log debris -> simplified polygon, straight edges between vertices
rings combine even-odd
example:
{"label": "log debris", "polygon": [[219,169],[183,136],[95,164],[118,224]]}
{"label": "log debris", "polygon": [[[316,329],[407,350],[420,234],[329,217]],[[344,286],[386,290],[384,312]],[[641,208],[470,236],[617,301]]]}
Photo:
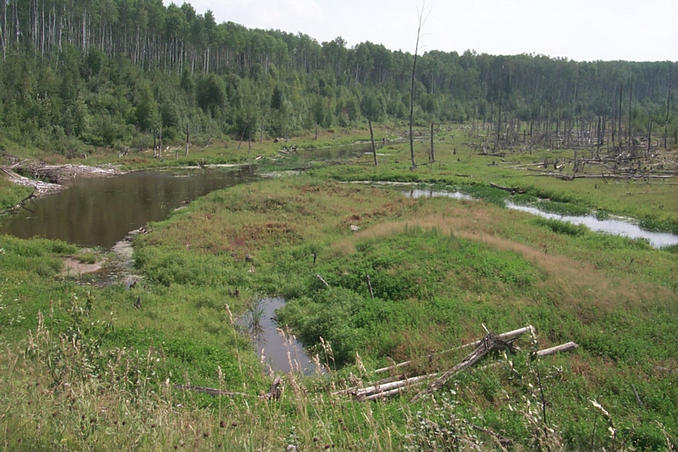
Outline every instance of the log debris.
{"label": "log debris", "polygon": [[316,276],[325,286],[325,287],[329,288],[330,286],[327,282],[320,274],[316,274]]}
{"label": "log debris", "polygon": [[578,348],[578,344],[571,341],[566,343],[552,347],[540,350],[536,352],[536,356],[541,357],[550,355],[561,352],[569,351]]}
{"label": "log debris", "polygon": [[509,192],[513,195],[518,194],[522,194],[526,191],[517,187],[507,187],[496,184],[491,182],[489,185],[494,188]]}
{"label": "log debris", "polygon": [[[530,325],[501,334],[496,334],[489,331],[486,336],[479,340],[448,350],[434,354],[427,355],[424,359],[452,351],[474,346],[474,350],[455,366],[444,372],[437,372],[416,376],[397,375],[383,379],[365,386],[356,386],[333,392],[332,395],[340,395],[349,394],[358,400],[364,401],[381,399],[396,395],[413,387],[422,385],[434,380],[427,388],[417,394],[411,401],[415,401],[441,388],[451,378],[458,373],[472,366],[483,358],[487,354],[492,351],[502,349],[507,349],[513,352],[518,349],[512,343],[517,337],[526,332],[534,333],[534,328]],[[543,349],[533,352],[533,357],[537,358],[567,351],[575,350],[579,345],[571,341],[566,343]],[[400,368],[419,360],[412,360],[375,370],[375,374]],[[480,368],[482,369],[493,367],[500,363],[496,362]]]}
{"label": "log debris", "polygon": [[[439,352],[427,355],[425,357],[398,363],[394,365],[375,370],[375,373],[381,373],[407,366],[415,362],[419,362],[425,360],[430,360],[431,358],[466,348],[477,346],[482,342],[482,339],[469,343]],[[531,325],[529,325],[518,329],[499,334],[498,337],[504,341],[510,341],[527,332],[532,332],[535,328]]]}
{"label": "log debris", "polygon": [[487,354],[492,351],[502,349],[511,349],[510,343],[500,338],[499,335],[489,332],[480,342],[478,346],[458,364],[446,371],[440,376],[427,388],[416,395],[412,400],[413,403],[426,395],[436,391],[442,387],[451,377],[465,369],[472,366],[483,358]]}

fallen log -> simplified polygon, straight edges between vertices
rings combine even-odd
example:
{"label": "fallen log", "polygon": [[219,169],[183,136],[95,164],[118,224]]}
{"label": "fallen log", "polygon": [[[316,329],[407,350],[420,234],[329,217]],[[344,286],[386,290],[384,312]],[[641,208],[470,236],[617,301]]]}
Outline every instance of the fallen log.
{"label": "fallen log", "polygon": [[426,395],[436,391],[442,387],[451,377],[465,369],[472,366],[483,358],[489,352],[500,349],[510,349],[510,344],[494,333],[490,332],[481,340],[479,345],[459,363],[450,369],[446,371],[439,377],[427,388],[416,395],[411,401],[414,402]]}
{"label": "fallen log", "polygon": [[316,276],[328,289],[330,286],[327,282],[320,274],[316,274]]}
{"label": "fallen log", "polygon": [[540,357],[546,356],[561,352],[569,351],[578,348],[578,344],[572,341],[566,343],[537,351],[535,354]]}
{"label": "fallen log", "polygon": [[[424,357],[403,362],[390,366],[377,369],[374,373],[382,373],[391,370],[400,368],[421,360],[430,359],[433,357],[449,353],[455,351],[479,345],[482,341],[482,339],[469,343],[450,349],[427,355]],[[496,335],[502,340],[509,341],[525,333],[534,331],[532,324],[524,327]]]}
{"label": "fallen log", "polygon": [[519,193],[520,194],[525,193],[525,190],[515,187],[509,187],[501,186],[497,184],[490,182],[490,186],[510,193],[513,194]]}
{"label": "fallen log", "polygon": [[374,393],[364,397],[364,400],[367,401],[375,400],[385,398],[396,395],[414,386],[420,385],[426,382],[426,380],[422,380],[405,385],[386,391]]}
{"label": "fallen log", "polygon": [[10,182],[19,185],[32,187],[35,190],[32,194],[33,197],[44,196],[42,195],[50,194],[61,190],[65,187],[61,185],[44,182],[28,178],[20,175],[11,169],[0,167],[0,171],[6,174]]}
{"label": "fallen log", "polygon": [[[354,387],[335,392],[332,395],[351,394],[356,398],[363,401],[374,400],[390,397],[406,390],[412,387],[421,385],[433,378],[440,376],[439,380],[443,378],[440,373],[433,373],[424,375],[406,378],[398,379],[400,380],[385,379],[366,387]],[[534,357],[540,357],[552,355],[557,353],[570,351],[578,348],[578,345],[571,341],[566,343],[536,351]],[[449,375],[450,377],[455,374],[469,367],[479,360],[482,356],[470,364],[461,365],[469,361],[466,359],[456,366],[457,370]],[[500,362],[495,362],[482,367],[479,369],[486,369],[500,365]],[[474,350],[470,356],[477,352]]]}
{"label": "fallen log", "polygon": [[425,375],[412,377],[379,385],[379,384],[358,389],[353,392],[353,395],[358,398],[362,398],[372,394],[385,392],[404,387],[432,378],[438,375],[438,372]]}

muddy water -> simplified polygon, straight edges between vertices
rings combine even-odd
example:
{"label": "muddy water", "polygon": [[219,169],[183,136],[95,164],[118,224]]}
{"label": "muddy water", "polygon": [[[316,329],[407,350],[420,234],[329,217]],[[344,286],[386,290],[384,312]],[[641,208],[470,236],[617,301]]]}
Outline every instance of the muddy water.
{"label": "muddy water", "polygon": [[165,219],[174,208],[215,190],[254,180],[253,170],[249,166],[236,169],[221,169],[170,171],[137,172],[113,177],[80,179],[66,190],[32,201],[15,214],[3,219],[0,223],[0,233],[6,233],[24,238],[39,237],[62,240],[84,246],[98,246],[110,248],[130,231],[140,227],[151,221]]}
{"label": "muddy water", "polygon": [[237,322],[250,333],[257,354],[262,358],[262,362],[273,370],[286,373],[297,372],[307,375],[312,375],[316,373],[316,366],[306,352],[302,344],[292,336],[285,335],[279,328],[275,319],[277,309],[285,306],[285,299],[278,297],[262,299]]}

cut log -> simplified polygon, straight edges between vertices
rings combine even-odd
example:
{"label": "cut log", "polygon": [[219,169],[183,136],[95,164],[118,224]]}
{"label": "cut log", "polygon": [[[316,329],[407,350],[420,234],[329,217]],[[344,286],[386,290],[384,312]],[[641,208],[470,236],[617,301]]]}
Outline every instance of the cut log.
{"label": "cut log", "polygon": [[364,398],[365,401],[375,400],[390,397],[398,394],[408,389],[413,386],[419,385],[425,383],[425,381],[419,381],[410,384],[401,386],[387,391],[379,392],[369,395]]}
{"label": "cut log", "polygon": [[439,373],[433,373],[425,375],[418,376],[379,385],[368,386],[368,387],[357,389],[354,394],[356,397],[361,398],[370,394],[383,392],[392,390],[393,389],[408,386],[418,382],[421,382],[428,379],[436,377]]}
{"label": "cut log", "polygon": [[[448,374],[448,378],[461,371],[471,366],[489,351],[486,351],[479,356],[478,349],[484,346],[482,344],[461,362],[444,374],[434,373],[406,378],[401,376],[384,379],[365,387],[354,387],[335,392],[332,395],[350,394],[360,400],[373,400],[385,398],[395,395],[406,390],[411,387],[418,386],[425,383],[433,378],[439,377],[437,381],[441,380]],[[534,357],[542,357],[577,349],[578,345],[573,341],[540,350],[534,353]],[[500,362],[495,362],[479,368],[480,369],[488,369],[500,365]],[[419,393],[413,401],[420,397],[422,393]],[[522,329],[503,334],[514,333]],[[494,335],[496,339],[502,335]],[[491,346],[489,350],[493,349]]]}
{"label": "cut log", "polygon": [[328,289],[330,286],[327,282],[320,274],[316,274],[316,276]]}
{"label": "cut log", "polygon": [[536,352],[536,356],[540,357],[550,355],[561,352],[569,351],[578,348],[578,344],[571,341],[566,343],[552,347],[540,350]]}

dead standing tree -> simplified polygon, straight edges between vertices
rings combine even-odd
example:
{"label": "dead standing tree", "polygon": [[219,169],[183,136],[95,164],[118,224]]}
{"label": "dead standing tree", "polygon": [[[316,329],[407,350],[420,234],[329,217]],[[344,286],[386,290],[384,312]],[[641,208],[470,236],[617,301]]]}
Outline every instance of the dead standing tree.
{"label": "dead standing tree", "polygon": [[409,130],[409,135],[411,158],[411,169],[416,169],[416,165],[414,153],[413,122],[414,97],[415,89],[415,83],[416,65],[418,53],[418,49],[420,38],[422,28],[426,21],[423,15],[425,6],[424,2],[421,9],[418,9],[418,22],[417,35],[412,69],[411,78],[410,101]]}

